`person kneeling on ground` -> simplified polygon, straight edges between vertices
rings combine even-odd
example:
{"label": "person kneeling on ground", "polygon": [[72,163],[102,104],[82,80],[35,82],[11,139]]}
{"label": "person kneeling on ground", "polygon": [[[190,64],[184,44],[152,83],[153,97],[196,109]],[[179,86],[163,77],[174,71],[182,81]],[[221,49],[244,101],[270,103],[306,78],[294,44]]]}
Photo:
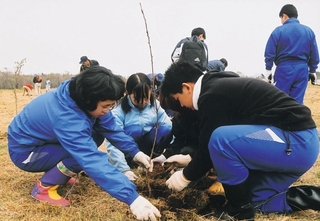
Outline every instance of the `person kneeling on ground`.
{"label": "person kneeling on ground", "polygon": [[64,82],[55,90],[48,92],[33,100],[13,119],[8,128],[8,146],[11,159],[16,166],[25,171],[32,172],[45,172],[43,176],[37,181],[31,193],[32,197],[40,201],[62,206],[69,206],[70,202],[59,195],[56,190],[60,185],[64,185],[75,175],[83,170],[96,183],[104,190],[117,199],[129,205],[132,212],[140,221],[150,219],[154,221],[161,216],[159,211],[146,199],[137,193],[135,185],[124,175],[109,162],[107,154],[98,150],[97,143],[92,136],[96,134],[101,135],[118,148],[132,156],[133,160],[147,168],[151,168],[150,158],[139,150],[137,145],[131,137],[126,135],[122,129],[118,127],[110,110],[123,95],[125,90],[125,82],[119,77],[114,75],[110,70],[100,66],[92,66],[71,79]]}
{"label": "person kneeling on ground", "polygon": [[216,215],[227,219],[234,218],[240,220],[254,220],[255,210],[264,213],[291,213],[295,211],[310,209],[320,211],[320,187],[308,185],[289,187],[311,168],[317,159],[319,152],[319,141],[316,125],[312,118],[310,109],[306,106],[299,104],[296,100],[267,82],[256,79],[232,77],[227,77],[225,72],[208,73],[204,75],[198,68],[187,63],[177,63],[171,65],[165,73],[160,92],[164,97],[171,97],[180,102],[182,106],[198,111],[200,132],[199,141],[199,147],[188,165],[181,171],[177,171],[166,181],[166,185],[172,190],[181,191],[191,182],[201,177],[213,166],[216,170],[218,179],[224,187],[227,202],[222,213],[217,212]]}
{"label": "person kneeling on ground", "polygon": [[[198,147],[199,143],[199,127],[198,112],[181,106],[179,102],[175,100],[170,97],[165,99],[164,100],[160,93],[159,99],[161,105],[165,110],[169,109],[174,112],[174,116],[172,119],[172,133],[174,138],[172,142],[166,147],[164,151],[161,155],[157,157],[152,159],[152,161],[154,164],[158,163],[162,165],[166,164],[168,166],[168,170],[175,169],[175,167],[182,168],[187,166],[191,160]],[[220,194],[224,192],[222,186],[220,182],[216,181],[216,178],[212,179],[210,176],[206,176],[211,179],[215,181],[208,190],[210,194]],[[213,170],[214,174],[216,172]]]}
{"label": "person kneeling on ground", "polygon": [[[143,73],[134,73],[128,79],[126,85],[126,94],[116,107],[112,111],[117,124],[122,128],[127,136],[133,138],[142,152],[150,156],[155,137],[156,135],[155,148],[154,146],[153,156],[159,156],[172,139],[171,128],[172,130],[172,123],[165,111],[161,107],[159,102],[152,94],[152,87],[151,82],[147,75]],[[109,142],[108,142],[106,147],[110,157],[110,162],[122,172],[131,180],[133,181],[138,177],[130,169],[135,166],[130,155],[125,155],[117,148]]]}

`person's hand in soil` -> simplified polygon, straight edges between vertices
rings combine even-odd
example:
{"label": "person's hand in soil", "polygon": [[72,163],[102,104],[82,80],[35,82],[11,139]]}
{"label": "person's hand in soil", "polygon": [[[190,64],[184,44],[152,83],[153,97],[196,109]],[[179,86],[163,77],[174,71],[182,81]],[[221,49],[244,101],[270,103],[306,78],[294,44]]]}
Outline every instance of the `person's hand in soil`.
{"label": "person's hand in soil", "polygon": [[192,181],[187,180],[184,176],[183,174],[183,170],[181,170],[176,172],[166,181],[166,183],[167,187],[175,191],[180,191],[184,189],[184,188],[188,186],[188,184]]}
{"label": "person's hand in soil", "polygon": [[163,165],[163,164],[166,160],[166,158],[162,153],[161,155],[152,159],[152,161],[155,165],[157,163]]}
{"label": "person's hand in soil", "polygon": [[157,217],[161,218],[161,215],[158,209],[149,202],[148,200],[141,196],[137,196],[139,197],[130,205],[131,212],[135,215],[138,220],[146,220],[157,221]]}
{"label": "person's hand in soil", "polygon": [[151,163],[150,157],[143,153],[143,152],[140,151],[134,156],[133,161],[140,165],[146,167],[144,168],[149,169],[150,172],[152,172],[153,168],[153,163]]}

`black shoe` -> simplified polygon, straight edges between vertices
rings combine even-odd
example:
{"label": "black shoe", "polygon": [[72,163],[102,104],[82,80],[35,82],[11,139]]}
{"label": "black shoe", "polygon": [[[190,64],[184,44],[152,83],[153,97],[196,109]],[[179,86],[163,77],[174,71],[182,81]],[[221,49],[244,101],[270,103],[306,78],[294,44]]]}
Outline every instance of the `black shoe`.
{"label": "black shoe", "polygon": [[[255,214],[254,209],[252,205],[252,197],[251,188],[248,182],[248,180],[247,180],[243,182],[243,183],[235,185],[229,185],[223,184],[224,189],[227,200],[227,203],[224,208],[224,212],[225,216],[233,218],[233,220],[250,220],[250,221],[254,220],[254,216]],[[224,219],[227,220],[229,219]]]}
{"label": "black shoe", "polygon": [[316,211],[320,211],[320,187],[315,186],[301,185],[303,186],[298,186],[290,187],[286,194],[287,204],[291,207],[294,212],[303,210],[312,209]]}
{"label": "black shoe", "polygon": [[[243,209],[241,211],[237,210],[239,211],[233,210],[235,211],[228,210],[230,211],[226,212],[227,209],[223,210],[224,211],[219,210],[215,211],[214,214],[215,218],[216,218],[219,220],[233,221],[237,220],[248,221],[254,221],[254,210],[251,206],[251,208]],[[235,213],[232,213],[233,212]]]}

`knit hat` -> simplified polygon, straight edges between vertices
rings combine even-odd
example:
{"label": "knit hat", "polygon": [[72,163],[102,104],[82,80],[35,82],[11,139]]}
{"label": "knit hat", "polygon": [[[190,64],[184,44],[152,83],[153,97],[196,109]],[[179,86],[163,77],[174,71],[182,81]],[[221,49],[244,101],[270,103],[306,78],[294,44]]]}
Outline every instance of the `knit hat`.
{"label": "knit hat", "polygon": [[206,37],[205,30],[203,28],[199,27],[194,29],[193,28],[191,35],[192,36],[196,35],[197,36],[201,35],[202,34],[203,34],[203,38],[206,39]]}
{"label": "knit hat", "polygon": [[290,4],[285,4],[287,5],[284,5],[281,9],[279,13],[279,17],[280,17],[284,16],[282,15],[285,14],[290,18],[295,17],[293,18],[297,18],[298,17],[298,13],[296,7],[294,5]]}

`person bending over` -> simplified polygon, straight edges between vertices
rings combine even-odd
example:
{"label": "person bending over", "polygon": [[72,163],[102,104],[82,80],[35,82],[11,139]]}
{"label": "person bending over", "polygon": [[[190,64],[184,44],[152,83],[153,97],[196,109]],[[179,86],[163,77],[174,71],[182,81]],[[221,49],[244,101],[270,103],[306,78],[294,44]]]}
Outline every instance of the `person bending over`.
{"label": "person bending over", "polygon": [[319,146],[318,133],[309,108],[300,104],[296,100],[267,82],[256,79],[235,77],[225,72],[204,74],[194,66],[187,63],[177,63],[172,65],[167,69],[161,88],[161,94],[166,97],[171,97],[180,102],[181,106],[198,111],[200,132],[199,139],[199,147],[188,165],[181,171],[175,172],[166,182],[168,188],[178,191],[182,190],[192,181],[196,180],[202,176],[213,166],[217,173],[218,180],[222,183],[227,200],[223,213],[219,214],[226,218],[232,217],[241,220],[254,220],[255,210],[264,213],[290,213],[295,211],[309,209],[320,210],[320,187],[307,185],[290,187],[297,179],[310,169],[317,159],[319,152]]}
{"label": "person bending over", "polygon": [[104,190],[117,199],[129,205],[132,212],[140,221],[150,219],[155,221],[156,217],[160,217],[160,212],[146,199],[138,194],[135,185],[115,167],[109,163],[107,154],[98,150],[97,141],[92,137],[102,136],[118,148],[132,156],[134,160],[148,168],[150,167],[150,158],[139,150],[137,145],[131,137],[126,135],[122,129],[117,125],[110,109],[123,95],[125,90],[124,81],[119,77],[114,75],[110,70],[100,66],[92,66],[71,79],[64,82],[54,91],[50,91],[33,100],[13,119],[8,128],[8,146],[11,159],[18,168],[30,172],[45,172],[43,176],[36,181],[31,193],[32,197],[40,201],[47,202],[54,205],[69,206],[70,202],[59,195],[56,190],[60,185],[64,185],[74,176],[82,170],[96,183]]}
{"label": "person bending over", "polygon": [[[126,94],[116,107],[112,111],[117,124],[122,128],[127,136],[133,138],[141,151],[149,156],[150,156],[154,141],[155,139],[155,145],[152,157],[159,156],[163,152],[165,147],[171,142],[172,138],[171,130],[172,128],[172,122],[164,110],[160,105],[159,101],[152,95],[152,87],[151,82],[147,75],[143,73],[135,73],[129,77],[126,83]],[[109,154],[111,163],[117,167],[122,172],[131,180],[135,180],[136,176],[130,169],[135,166],[132,162],[132,156],[127,154],[125,155],[111,143],[107,143],[107,151]]]}

